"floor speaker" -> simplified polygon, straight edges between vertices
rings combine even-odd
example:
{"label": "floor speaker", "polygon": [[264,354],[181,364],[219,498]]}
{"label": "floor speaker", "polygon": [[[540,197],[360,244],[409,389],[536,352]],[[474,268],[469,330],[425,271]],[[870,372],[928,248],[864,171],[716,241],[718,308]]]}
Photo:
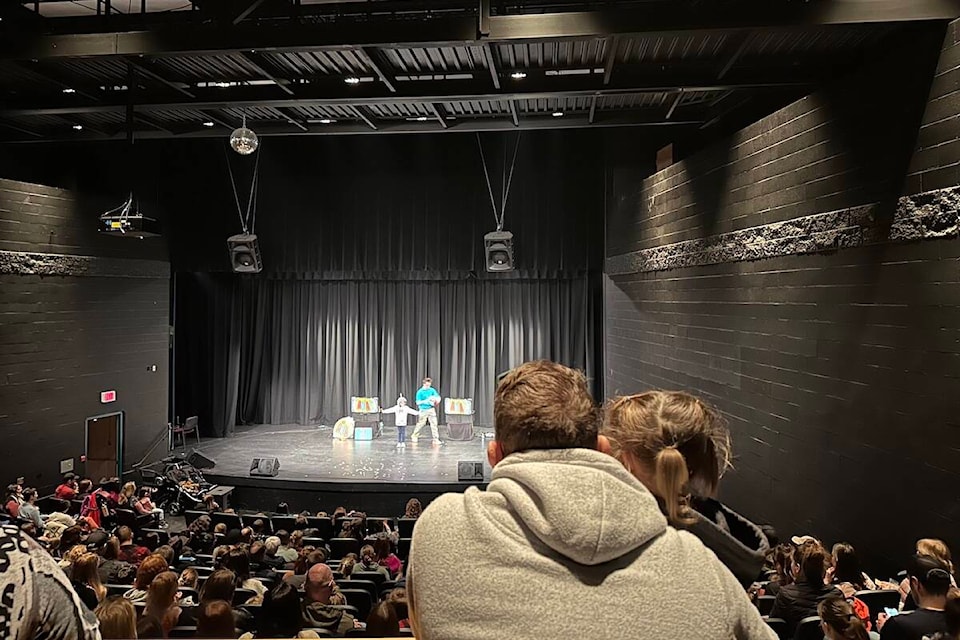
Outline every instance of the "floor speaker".
{"label": "floor speaker", "polygon": [[198,469],[208,469],[213,468],[216,464],[215,460],[196,450],[193,450],[187,459],[187,462]]}
{"label": "floor speaker", "polygon": [[280,464],[278,458],[274,457],[256,457],[252,459],[250,467],[250,476],[257,476],[276,477],[279,472]]}
{"label": "floor speaker", "polygon": [[483,482],[483,461],[464,461],[462,460],[458,462],[458,480],[462,482],[470,482],[474,481]]}

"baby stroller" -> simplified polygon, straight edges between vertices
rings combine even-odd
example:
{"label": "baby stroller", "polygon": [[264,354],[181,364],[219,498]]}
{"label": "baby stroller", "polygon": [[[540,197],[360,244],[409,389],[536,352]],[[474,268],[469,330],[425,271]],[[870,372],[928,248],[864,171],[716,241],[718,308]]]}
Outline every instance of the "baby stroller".
{"label": "baby stroller", "polygon": [[158,507],[164,510],[165,514],[176,516],[181,514],[185,511],[199,508],[203,502],[204,492],[212,486],[205,480],[201,472],[192,465],[175,457],[165,459],[159,463],[163,465],[162,471],[148,468],[141,468],[141,476],[144,484],[153,486],[154,490],[153,500]]}

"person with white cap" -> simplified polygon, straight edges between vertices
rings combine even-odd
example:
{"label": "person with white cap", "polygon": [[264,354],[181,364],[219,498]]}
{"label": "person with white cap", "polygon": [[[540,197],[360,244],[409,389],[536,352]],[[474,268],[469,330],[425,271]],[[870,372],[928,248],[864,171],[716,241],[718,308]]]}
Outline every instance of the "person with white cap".
{"label": "person with white cap", "polygon": [[393,413],[395,416],[395,424],[397,428],[397,441],[396,448],[405,448],[405,432],[407,424],[407,415],[419,415],[420,411],[408,407],[406,397],[400,394],[394,406],[383,410],[383,413]]}

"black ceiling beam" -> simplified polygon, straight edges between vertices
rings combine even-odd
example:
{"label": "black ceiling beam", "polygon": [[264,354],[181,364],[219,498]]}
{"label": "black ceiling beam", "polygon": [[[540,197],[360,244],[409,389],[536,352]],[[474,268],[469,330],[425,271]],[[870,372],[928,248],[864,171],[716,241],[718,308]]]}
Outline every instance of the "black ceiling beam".
{"label": "black ceiling beam", "polygon": [[611,80],[616,60],[616,54],[619,47],[619,39],[615,36],[611,36],[607,38],[606,45],[608,48],[604,62],[604,70],[603,81],[604,85],[609,85]]}
{"label": "black ceiling beam", "polygon": [[670,120],[680,103],[684,93],[682,89],[677,91],[675,96],[671,104],[665,117],[666,120]]}
{"label": "black ceiling beam", "polygon": [[501,88],[500,75],[489,43],[483,43],[483,52],[491,77],[492,82],[495,89],[500,90]]}
{"label": "black ceiling beam", "polygon": [[428,107],[443,129],[447,129],[448,125],[438,106],[433,103],[428,103]]}
{"label": "black ceiling beam", "polygon": [[376,61],[374,52],[370,51],[362,47],[355,51],[374,72],[382,83],[386,86],[391,93],[396,93],[395,80],[389,74],[385,72],[380,64]]}
{"label": "black ceiling beam", "polygon": [[[959,0],[813,0],[787,3],[752,0],[741,2],[669,2],[622,10],[486,16],[469,15],[441,16],[424,13],[428,20],[377,20],[307,24],[287,20],[228,28],[199,22],[194,12],[171,12],[162,25],[147,30],[70,33],[37,37],[33,33],[5,39],[0,45],[0,58],[36,59],[54,57],[129,55],[182,55],[213,54],[248,50],[269,51],[302,51],[373,46],[421,45],[568,38],[638,33],[676,33],[819,25],[907,22],[953,19],[960,16]],[[98,30],[128,16],[117,15],[108,22],[84,17],[85,23]],[[489,28],[489,35],[480,32],[481,22]]]}
{"label": "black ceiling beam", "polygon": [[272,73],[267,70],[264,65],[262,59],[258,54],[250,52],[241,52],[241,54],[247,62],[263,79],[271,81],[280,89],[289,96],[295,95],[295,92],[289,87],[287,83],[279,79]]}
{"label": "black ceiling beam", "polygon": [[353,105],[349,105],[348,110],[353,113],[356,117],[364,122],[368,126],[370,130],[377,131],[379,126],[373,122],[371,118],[366,115],[361,109]]}
{"label": "black ceiling beam", "polygon": [[12,61],[10,64],[14,65],[18,68],[64,90],[69,90],[74,95],[95,103],[99,102],[102,97],[97,94],[98,90],[91,87],[79,87],[60,72],[45,67],[42,63],[36,62]]}
{"label": "black ceiling beam", "polygon": [[[695,129],[703,123],[702,113],[680,120],[664,122],[658,114],[630,111],[619,111],[600,114],[594,123],[589,123],[587,113],[567,113],[564,118],[554,118],[547,114],[525,118],[517,125],[503,117],[459,118],[455,121],[448,121],[447,129],[438,129],[433,121],[421,122],[410,120],[380,120],[374,129],[367,118],[361,114],[359,119],[364,123],[341,120],[329,125],[309,125],[307,133],[289,124],[278,123],[270,126],[258,126],[257,133],[259,137],[316,135],[397,134],[455,132],[575,129],[593,127],[670,127],[671,131],[677,129]],[[61,142],[81,137],[65,133],[58,136],[50,136],[42,140],[30,138],[0,140],[0,144],[27,142],[34,144],[46,142]],[[220,138],[223,134],[215,130],[204,128],[175,134],[177,138]],[[95,135],[88,133],[82,136],[83,140],[122,140],[122,131],[115,134],[105,133]],[[137,140],[164,139],[172,136],[159,131],[138,132]]]}
{"label": "black ceiling beam", "polygon": [[233,25],[236,25],[242,22],[246,19],[263,4],[267,0],[247,0],[244,4],[246,5],[232,20]]}
{"label": "black ceiling beam", "polygon": [[237,125],[228,121],[210,110],[202,110],[201,112],[208,120],[225,128],[231,130],[235,129]]}
{"label": "black ceiling beam", "polygon": [[302,122],[300,120],[299,116],[298,116],[287,109],[280,109],[279,111],[287,118],[289,123],[292,124],[304,132],[308,132],[308,127]]}
{"label": "black ceiling beam", "polygon": [[[710,73],[684,76],[680,73],[633,74],[621,69],[612,85],[603,88],[600,77],[560,76],[527,79],[522,83],[511,84],[511,91],[487,92],[473,80],[419,81],[404,82],[397,93],[384,93],[374,82],[351,87],[337,80],[328,81],[325,85],[318,81],[298,86],[297,96],[278,97],[270,86],[240,86],[229,88],[194,88],[196,98],[187,100],[172,99],[168,96],[138,95],[137,108],[142,111],[159,110],[271,107],[275,108],[330,104],[352,105],[369,104],[569,97],[582,97],[600,93],[618,94],[685,90],[692,91],[716,91],[734,89],[797,89],[812,86],[814,79],[800,80],[797,75],[792,78],[780,70],[743,72],[731,75],[723,83],[711,83]],[[110,112],[122,110],[125,102],[80,104],[59,97],[45,105],[8,102],[5,108],[0,108],[0,116],[60,115],[90,112]]]}
{"label": "black ceiling beam", "polygon": [[520,123],[519,124],[519,120],[515,102],[515,101],[511,99],[507,101],[509,108],[511,117],[514,127],[518,127]]}
{"label": "black ceiling beam", "polygon": [[5,128],[25,134],[31,136],[35,138],[42,138],[43,134],[28,128],[2,121],[0,121],[0,128]]}
{"label": "black ceiling beam", "polygon": [[160,131],[173,135],[177,134],[168,126],[170,125],[161,122],[148,115],[134,111],[133,117],[135,121],[141,122]]}
{"label": "black ceiling beam", "polygon": [[125,59],[127,63],[135,69],[142,75],[160,83],[177,92],[189,98],[194,98],[195,96],[191,91],[180,84],[172,81],[168,79],[158,72],[154,70],[148,61],[131,56]]}
{"label": "black ceiling beam", "polygon": [[594,95],[591,100],[591,105],[589,110],[588,123],[593,124],[595,120],[596,110],[598,100],[598,96]]}

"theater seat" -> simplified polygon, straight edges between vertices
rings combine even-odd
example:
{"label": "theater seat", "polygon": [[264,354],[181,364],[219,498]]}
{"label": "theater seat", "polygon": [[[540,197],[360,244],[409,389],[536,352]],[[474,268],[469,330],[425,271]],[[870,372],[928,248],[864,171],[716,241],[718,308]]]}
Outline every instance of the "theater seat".
{"label": "theater seat", "polygon": [[241,588],[235,590],[232,604],[235,606],[246,604],[248,600],[256,596],[257,592],[250,589],[245,589]]}
{"label": "theater seat", "polygon": [[364,589],[340,589],[346,600],[348,605],[356,608],[357,612],[356,617],[363,622],[367,619],[373,606],[373,599],[368,591]]}
{"label": "theater seat", "polygon": [[780,640],[789,640],[787,637],[787,624],[785,620],[780,618],[765,618],[765,621],[777,635]]}
{"label": "theater seat", "polygon": [[794,640],[823,640],[824,636],[820,623],[822,622],[819,616],[812,616],[803,619],[799,624],[794,635]]}
{"label": "theater seat", "polygon": [[337,583],[341,590],[349,589],[352,590],[363,590],[367,591],[371,598],[371,602],[377,602],[379,593],[378,588],[374,582],[368,580],[358,579],[351,576],[351,578],[338,580]]}
{"label": "theater seat", "polygon": [[330,557],[333,559],[341,559],[349,553],[354,553],[358,555],[361,547],[359,541],[354,538],[334,538],[329,541],[331,552]]}
{"label": "theater seat", "polygon": [[400,518],[397,522],[400,538],[408,538],[412,537],[413,530],[417,520],[416,518]]}
{"label": "theater seat", "polygon": [[356,580],[364,580],[373,582],[376,586],[378,591],[386,580],[383,574],[375,571],[360,571],[354,570],[351,575],[351,579]]}
{"label": "theater seat", "polygon": [[855,596],[866,604],[870,611],[871,622],[875,625],[878,615],[883,612],[885,608],[891,608],[896,609],[899,607],[900,595],[898,590],[884,590],[866,591],[856,591]]}
{"label": "theater seat", "polygon": [[771,611],[776,598],[777,597],[765,595],[757,597],[757,607],[761,616],[768,616]]}
{"label": "theater seat", "polygon": [[196,626],[178,626],[170,629],[167,638],[195,638]]}

